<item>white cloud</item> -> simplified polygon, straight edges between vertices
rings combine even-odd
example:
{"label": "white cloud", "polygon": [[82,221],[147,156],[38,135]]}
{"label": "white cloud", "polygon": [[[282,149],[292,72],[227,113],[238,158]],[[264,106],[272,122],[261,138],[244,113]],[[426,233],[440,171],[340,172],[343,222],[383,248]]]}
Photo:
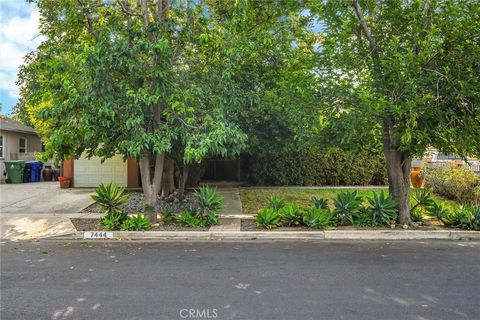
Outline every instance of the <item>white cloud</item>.
{"label": "white cloud", "polygon": [[39,19],[39,13],[36,8],[32,12],[32,5],[29,5],[22,1],[24,6],[13,7],[15,12],[13,16],[9,9],[11,9],[2,2],[0,8],[0,88],[6,91],[9,97],[17,99],[19,95],[18,89],[15,84],[17,77],[18,70],[23,61],[24,56],[31,51],[36,49],[45,37],[39,35],[38,27]]}

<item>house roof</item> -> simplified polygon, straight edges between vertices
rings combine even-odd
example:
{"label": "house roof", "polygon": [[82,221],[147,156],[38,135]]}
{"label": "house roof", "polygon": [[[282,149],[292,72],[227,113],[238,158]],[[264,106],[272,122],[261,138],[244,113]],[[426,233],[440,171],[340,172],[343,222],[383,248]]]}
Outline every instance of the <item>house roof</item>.
{"label": "house roof", "polygon": [[30,134],[36,134],[34,128],[25,125],[21,123],[5,117],[0,117],[0,130],[15,132],[27,133]]}

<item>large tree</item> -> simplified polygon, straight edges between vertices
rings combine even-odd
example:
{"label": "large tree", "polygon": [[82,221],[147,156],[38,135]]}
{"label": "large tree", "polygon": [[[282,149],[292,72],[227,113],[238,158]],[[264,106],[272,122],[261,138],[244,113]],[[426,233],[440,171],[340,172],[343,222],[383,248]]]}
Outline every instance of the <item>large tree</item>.
{"label": "large tree", "polygon": [[[34,124],[42,123],[46,151],[44,157],[69,158],[84,154],[106,158],[118,153],[138,160],[146,203],[154,206],[161,188],[165,159],[177,159],[186,165],[216,155],[236,155],[245,146],[246,137],[239,128],[228,119],[224,111],[225,103],[235,101],[228,90],[229,66],[219,67],[223,57],[232,43],[223,41],[227,31],[201,2],[157,0],[123,0],[111,1],[89,0],[43,0],[37,2],[41,16],[40,31],[47,38],[36,51],[28,55],[19,76],[24,108]],[[153,212],[149,214],[154,221],[156,216]]]}
{"label": "large tree", "polygon": [[323,38],[319,51],[318,73],[323,102],[336,114],[349,113],[368,130],[380,127],[384,154],[386,159],[390,193],[398,201],[399,223],[410,223],[409,205],[410,171],[411,161],[414,156],[421,156],[429,146],[464,156],[480,153],[480,1],[436,0],[408,0],[362,1],[326,0],[317,2],[311,9],[320,15]]}

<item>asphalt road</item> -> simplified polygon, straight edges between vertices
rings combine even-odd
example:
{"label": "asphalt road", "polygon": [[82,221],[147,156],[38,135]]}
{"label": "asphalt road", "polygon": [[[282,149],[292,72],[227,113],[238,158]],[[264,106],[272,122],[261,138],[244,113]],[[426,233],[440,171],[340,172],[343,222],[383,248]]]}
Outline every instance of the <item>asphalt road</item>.
{"label": "asphalt road", "polygon": [[97,242],[45,242],[3,243],[1,247],[1,319],[227,319],[295,320],[318,319],[416,319],[480,319],[480,242],[442,242],[438,241],[408,242],[326,242],[207,242],[199,243],[177,242],[146,243],[130,242],[113,243]]}

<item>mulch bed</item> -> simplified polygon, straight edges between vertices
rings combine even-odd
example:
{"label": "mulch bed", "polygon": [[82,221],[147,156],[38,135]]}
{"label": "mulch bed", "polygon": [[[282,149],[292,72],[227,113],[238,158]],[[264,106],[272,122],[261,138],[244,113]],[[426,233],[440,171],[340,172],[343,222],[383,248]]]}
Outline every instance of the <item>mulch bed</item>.
{"label": "mulch bed", "polygon": [[[100,222],[100,219],[90,218],[70,218],[71,221],[77,231],[91,231],[104,230]],[[176,223],[167,224],[165,225],[161,223],[157,225],[153,225],[149,231],[208,231],[209,227],[203,228],[190,228],[182,226]]]}
{"label": "mulch bed", "polygon": [[[182,200],[177,199],[174,194],[168,197],[159,197],[155,206],[156,212],[170,212],[176,214],[178,214],[194,205],[195,203],[195,196],[193,192],[187,192],[184,199]],[[142,192],[127,192],[129,197],[129,201],[125,204],[120,207],[120,208],[128,213],[140,213],[144,211],[144,196]],[[102,209],[96,204],[93,204],[81,211],[83,213],[103,213]]]}

